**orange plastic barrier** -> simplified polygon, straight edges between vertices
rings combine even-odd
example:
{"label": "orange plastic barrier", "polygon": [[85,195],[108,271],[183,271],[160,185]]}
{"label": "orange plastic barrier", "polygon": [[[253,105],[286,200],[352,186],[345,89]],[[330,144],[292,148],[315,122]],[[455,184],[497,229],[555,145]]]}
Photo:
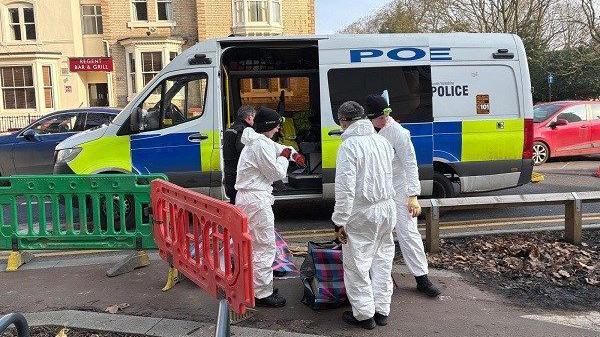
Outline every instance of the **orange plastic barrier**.
{"label": "orange plastic barrier", "polygon": [[239,314],[244,314],[247,307],[254,307],[254,295],[252,269],[252,250],[246,215],[234,206],[216,199],[200,194],[159,179],[151,182],[151,197],[153,221],[153,235],[161,257],[177,269],[200,287],[215,297],[224,296],[232,309]]}

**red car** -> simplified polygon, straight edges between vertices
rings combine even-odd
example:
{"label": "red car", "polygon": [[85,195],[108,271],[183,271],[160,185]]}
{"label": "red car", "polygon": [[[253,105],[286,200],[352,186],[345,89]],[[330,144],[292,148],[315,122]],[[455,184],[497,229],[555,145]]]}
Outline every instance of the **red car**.
{"label": "red car", "polygon": [[560,101],[535,105],[534,110],[534,132],[533,161],[536,166],[545,162],[551,157],[569,156],[578,155],[600,154],[600,102],[592,101]]}

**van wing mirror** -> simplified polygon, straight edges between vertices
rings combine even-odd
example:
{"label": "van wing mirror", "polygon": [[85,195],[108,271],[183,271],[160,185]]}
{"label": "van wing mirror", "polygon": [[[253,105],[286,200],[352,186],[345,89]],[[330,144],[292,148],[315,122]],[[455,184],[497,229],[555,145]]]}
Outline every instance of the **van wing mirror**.
{"label": "van wing mirror", "polygon": [[343,132],[343,130],[339,129],[335,129],[337,130],[330,130],[328,133],[329,136],[341,136]]}
{"label": "van wing mirror", "polygon": [[140,124],[142,113],[142,109],[138,107],[138,108],[133,109],[130,118],[130,129],[132,134],[138,133],[140,130]]}

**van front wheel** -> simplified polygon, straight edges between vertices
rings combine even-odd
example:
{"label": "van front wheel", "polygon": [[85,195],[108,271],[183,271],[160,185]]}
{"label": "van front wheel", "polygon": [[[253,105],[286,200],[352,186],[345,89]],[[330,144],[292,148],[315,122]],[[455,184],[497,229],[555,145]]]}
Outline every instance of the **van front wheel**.
{"label": "van front wheel", "polygon": [[434,172],[433,179],[433,198],[439,199],[442,198],[451,198],[456,196],[457,194],[454,187],[453,182],[442,173]]}

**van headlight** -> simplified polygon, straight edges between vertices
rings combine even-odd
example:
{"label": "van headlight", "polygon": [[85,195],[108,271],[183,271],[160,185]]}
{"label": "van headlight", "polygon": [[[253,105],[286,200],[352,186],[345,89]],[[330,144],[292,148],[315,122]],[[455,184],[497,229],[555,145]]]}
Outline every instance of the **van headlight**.
{"label": "van headlight", "polygon": [[69,162],[72,160],[81,152],[82,148],[78,147],[74,147],[76,148],[70,148],[66,149],[58,150],[56,156],[56,163],[64,163]]}

